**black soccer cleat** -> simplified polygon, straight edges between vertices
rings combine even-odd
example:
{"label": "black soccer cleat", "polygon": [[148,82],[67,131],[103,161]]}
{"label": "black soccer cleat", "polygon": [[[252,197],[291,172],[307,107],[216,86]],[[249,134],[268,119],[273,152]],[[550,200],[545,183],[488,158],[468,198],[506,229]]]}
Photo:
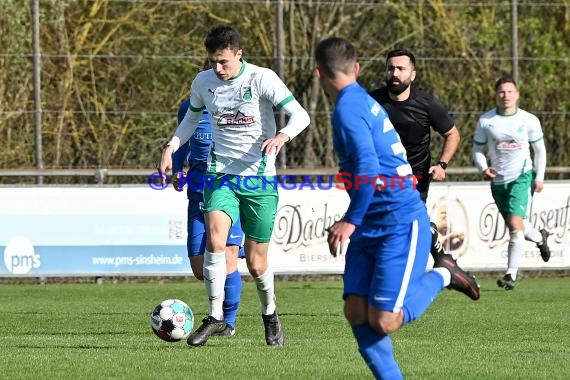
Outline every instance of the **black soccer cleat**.
{"label": "black soccer cleat", "polygon": [[451,281],[448,288],[456,290],[463,293],[473,300],[478,300],[480,297],[480,289],[479,285],[476,281],[475,277],[466,272],[459,267],[455,259],[449,254],[444,254],[436,259],[434,263],[434,268],[438,268],[442,267],[448,269],[451,275]]}
{"label": "black soccer cleat", "polygon": [[540,254],[544,262],[548,262],[550,258],[551,254],[550,250],[548,246],[547,240],[550,233],[544,229],[541,229],[540,232],[542,236],[542,240],[541,243],[537,243],[537,247],[539,248],[540,252]]}
{"label": "black soccer cleat", "polygon": [[439,234],[438,229],[436,224],[432,222],[430,222],[430,228],[432,236],[432,238],[430,252],[435,262],[438,258],[445,254],[445,252],[439,240]]}
{"label": "black soccer cleat", "polygon": [[497,284],[498,286],[507,290],[511,290],[514,289],[516,282],[512,278],[510,274],[505,274],[501,279],[497,280]]}
{"label": "black soccer cleat", "polygon": [[187,344],[194,347],[202,346],[206,343],[210,336],[220,333],[226,328],[226,322],[223,320],[218,320],[211,316],[208,316],[202,320],[202,325],[194,332],[187,338]]}
{"label": "black soccer cleat", "polygon": [[270,315],[266,315],[262,314],[263,321],[265,330],[265,338],[267,345],[272,346],[284,346],[284,332],[280,321],[278,317],[277,311],[276,311]]}

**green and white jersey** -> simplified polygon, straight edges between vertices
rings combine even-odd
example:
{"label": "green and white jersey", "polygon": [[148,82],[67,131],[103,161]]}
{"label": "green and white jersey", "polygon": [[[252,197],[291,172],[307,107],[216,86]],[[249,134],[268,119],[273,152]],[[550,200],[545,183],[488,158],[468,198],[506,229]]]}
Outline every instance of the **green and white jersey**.
{"label": "green and white jersey", "polygon": [[530,144],[544,139],[539,119],[534,115],[517,107],[516,113],[509,115],[498,114],[496,109],[488,111],[479,118],[473,140],[475,145],[487,145],[487,157],[490,165],[497,170],[497,175],[493,180],[493,184],[502,184],[511,182],[527,171],[532,170],[533,166],[530,154]]}
{"label": "green and white jersey", "polygon": [[247,176],[276,175],[275,154],[268,155],[262,154],[261,145],[267,139],[276,137],[276,125],[274,107],[279,109],[294,99],[291,92],[274,71],[242,61],[243,65],[239,73],[232,79],[225,81],[218,79],[212,69],[198,73],[191,86],[190,111],[200,112],[205,108],[210,113],[212,129],[212,146],[208,159],[208,171],[213,172]]}

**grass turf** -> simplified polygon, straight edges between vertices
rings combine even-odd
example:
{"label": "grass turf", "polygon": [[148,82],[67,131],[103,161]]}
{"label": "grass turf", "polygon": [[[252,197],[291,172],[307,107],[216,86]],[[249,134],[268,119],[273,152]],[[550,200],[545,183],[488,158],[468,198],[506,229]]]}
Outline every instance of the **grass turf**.
{"label": "grass turf", "polygon": [[[13,379],[162,379],[177,378],[200,379],[364,379],[373,378],[358,353],[356,344],[342,314],[341,281],[312,281],[277,282],[278,305],[286,334],[286,345],[282,349],[265,346],[257,296],[253,282],[245,282],[235,337],[212,337],[203,348],[190,348],[184,342],[168,343],[161,341],[150,330],[150,311],[164,298],[181,298],[193,308],[198,326],[207,308],[203,285],[194,281],[185,283],[91,284],[50,284],[46,285],[0,284],[0,378]],[[570,321],[568,314],[570,291],[568,278],[541,278],[523,279],[512,292],[497,288],[493,279],[481,279],[482,299],[474,302],[458,292],[445,290],[421,318],[392,335],[396,357],[407,379],[567,379],[570,372]]]}

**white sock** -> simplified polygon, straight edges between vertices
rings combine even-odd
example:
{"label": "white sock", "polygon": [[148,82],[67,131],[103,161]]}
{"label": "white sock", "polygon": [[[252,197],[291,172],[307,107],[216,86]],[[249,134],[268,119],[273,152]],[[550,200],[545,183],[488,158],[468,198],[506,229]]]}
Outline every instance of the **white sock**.
{"label": "white sock", "polygon": [[219,320],[223,320],[223,312],[224,290],[226,275],[226,267],[225,252],[213,253],[205,249],[204,258],[204,265],[203,269],[204,277],[204,282],[209,299],[210,310],[209,315]]}
{"label": "white sock", "polygon": [[257,288],[258,295],[261,303],[261,310],[262,314],[266,315],[270,315],[274,313],[276,309],[275,299],[274,284],[274,274],[271,268],[269,266],[264,274],[258,277],[254,277]]}
{"label": "white sock", "polygon": [[451,274],[449,270],[445,268],[441,267],[437,267],[439,268],[433,268],[433,272],[434,271],[441,275],[443,282],[443,287],[446,287],[450,285],[451,279]]}
{"label": "white sock", "polygon": [[523,231],[515,231],[510,234],[510,238],[508,248],[508,266],[506,274],[510,274],[513,280],[516,280],[516,278],[522,255],[524,251],[525,245],[525,237]]}
{"label": "white sock", "polygon": [[543,242],[542,241],[542,237],[541,233],[537,230],[526,220],[524,220],[524,233],[525,239],[533,242],[538,244]]}

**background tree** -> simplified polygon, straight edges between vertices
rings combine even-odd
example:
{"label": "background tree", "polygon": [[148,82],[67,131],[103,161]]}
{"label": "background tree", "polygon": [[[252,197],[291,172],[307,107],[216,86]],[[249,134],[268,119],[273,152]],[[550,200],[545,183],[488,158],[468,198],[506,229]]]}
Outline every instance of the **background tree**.
{"label": "background tree", "polygon": [[[209,28],[218,23],[232,24],[242,33],[245,60],[277,70],[279,59],[277,48],[277,1],[194,1],[40,0],[42,125],[44,163],[46,168],[153,168],[161,147],[175,127],[175,113],[180,102],[188,95],[190,82],[202,65],[205,54],[203,40]],[[471,140],[478,115],[494,106],[493,83],[498,76],[512,69],[511,6],[509,1],[482,3],[451,4],[443,0],[423,0],[414,2],[284,1],[283,61],[285,82],[310,113],[313,122],[309,129],[287,146],[286,161],[287,168],[334,167],[329,118],[331,109],[314,76],[313,48],[318,41],[332,35],[342,36],[354,42],[360,52],[362,67],[361,84],[370,89],[383,85],[384,58],[387,51],[398,46],[412,49],[418,57],[418,82],[442,100],[454,116],[464,139],[453,165],[471,167]],[[566,0],[550,1],[546,3],[518,1],[519,77],[522,107],[538,115],[545,131],[550,166],[570,166],[568,149],[570,105],[570,30],[570,3]],[[0,165],[4,168],[29,168],[34,166],[34,111],[31,1],[3,0],[0,15]],[[434,153],[440,151],[440,139],[433,142]],[[51,182],[72,180],[68,178],[50,178]]]}

